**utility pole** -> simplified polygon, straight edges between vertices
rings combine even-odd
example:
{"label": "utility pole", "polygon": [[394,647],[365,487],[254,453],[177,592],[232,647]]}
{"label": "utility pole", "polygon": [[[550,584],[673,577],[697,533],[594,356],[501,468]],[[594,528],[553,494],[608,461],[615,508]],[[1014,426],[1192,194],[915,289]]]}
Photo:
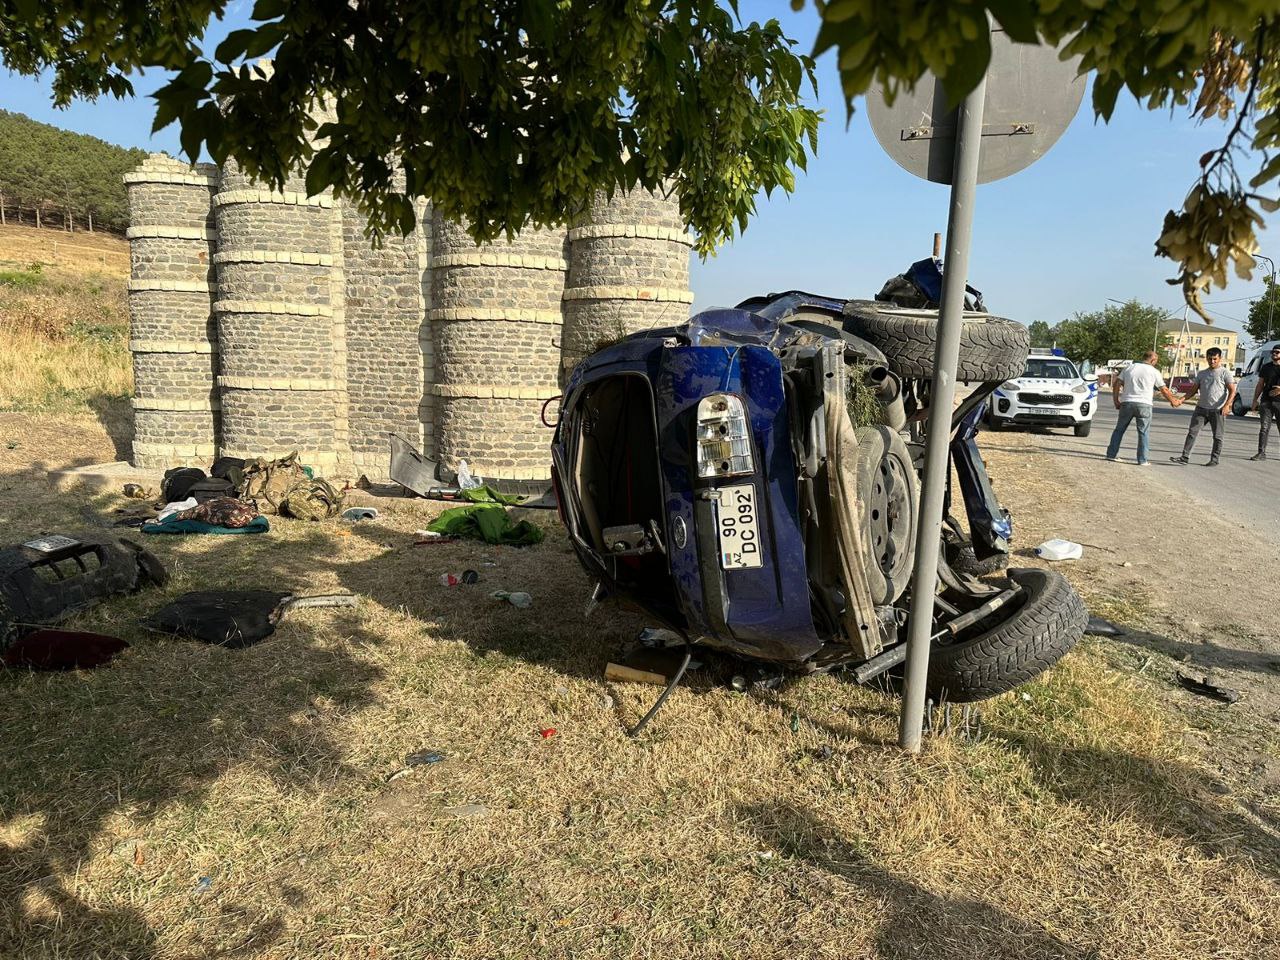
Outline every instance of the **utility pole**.
{"label": "utility pole", "polygon": [[1275,301],[1276,296],[1279,292],[1276,288],[1276,266],[1274,261],[1269,257],[1255,253],[1254,258],[1267,261],[1271,266],[1269,281],[1266,292],[1268,307],[1267,324],[1264,342],[1270,341],[1272,332]]}

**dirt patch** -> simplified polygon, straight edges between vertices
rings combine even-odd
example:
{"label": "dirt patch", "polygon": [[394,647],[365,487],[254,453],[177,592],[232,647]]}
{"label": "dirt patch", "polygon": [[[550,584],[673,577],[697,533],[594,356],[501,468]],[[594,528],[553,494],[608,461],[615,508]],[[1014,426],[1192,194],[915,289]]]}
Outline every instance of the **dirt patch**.
{"label": "dirt patch", "polygon": [[[1209,762],[1271,816],[1279,815],[1280,732],[1280,637],[1276,611],[1280,609],[1280,545],[1195,505],[1150,473],[1081,456],[1051,433],[985,434],[981,440],[996,491],[1015,516],[1016,564],[1054,567],[1067,575],[1085,597],[1093,613],[1125,625],[1127,634],[1101,644],[1111,663],[1141,679],[1188,724],[1186,735]],[[1228,707],[1181,689],[1175,677],[1179,671],[1240,692],[1241,701]],[[1085,555],[1077,561],[1049,565],[1034,556],[1033,546],[1055,536],[1085,544]],[[1191,526],[1173,542],[1166,531],[1182,518]]]}

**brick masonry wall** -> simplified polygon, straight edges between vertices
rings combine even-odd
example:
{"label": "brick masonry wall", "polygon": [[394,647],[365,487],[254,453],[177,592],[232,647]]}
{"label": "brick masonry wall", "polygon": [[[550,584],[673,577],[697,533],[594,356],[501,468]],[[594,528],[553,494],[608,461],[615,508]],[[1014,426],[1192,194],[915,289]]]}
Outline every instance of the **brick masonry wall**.
{"label": "brick masonry wall", "polygon": [[567,268],[565,230],[527,231],[513,241],[476,246],[460,225],[435,217],[433,229],[430,311],[435,381],[426,388],[435,398],[435,453],[450,470],[466,459],[474,474],[497,480],[539,480],[550,478],[549,432],[540,422],[541,405],[559,391],[555,386],[560,357],[561,307]]}
{"label": "brick masonry wall", "polygon": [[220,440],[219,406],[215,387],[218,363],[215,330],[211,313],[213,266],[211,257],[215,234],[212,223],[211,195],[217,184],[217,169],[205,164],[192,167],[162,155],[152,155],[125,178],[130,206],[131,273],[129,282],[130,340],[135,382],[133,464],[142,468],[201,462],[215,453]]}
{"label": "brick masonry wall", "polygon": [[329,195],[308,198],[301,182],[292,178],[280,192],[256,186],[229,162],[214,202],[218,225],[217,292],[214,308],[218,321],[223,453],[234,456],[279,456],[297,450],[304,461],[330,474],[349,471],[351,460],[348,444],[346,396],[345,283],[343,277],[342,210]]}
{"label": "brick masonry wall", "polygon": [[[420,407],[425,385],[423,338],[427,338],[422,276],[425,268],[424,233],[421,225],[405,238],[397,234],[386,236],[377,250],[364,235],[366,220],[354,208],[346,207],[342,219],[345,272],[347,365],[351,454],[357,470],[375,480],[386,480],[389,463],[389,434],[397,434],[421,449],[427,446]],[[429,223],[430,209],[422,208],[418,215]]]}
{"label": "brick masonry wall", "polygon": [[641,192],[615,195],[611,201],[602,193],[569,232],[570,246],[568,283],[564,295],[564,339],[561,374],[565,377],[575,364],[599,347],[635,331],[682,323],[687,319],[692,296],[688,288],[690,242],[682,225],[677,199]]}

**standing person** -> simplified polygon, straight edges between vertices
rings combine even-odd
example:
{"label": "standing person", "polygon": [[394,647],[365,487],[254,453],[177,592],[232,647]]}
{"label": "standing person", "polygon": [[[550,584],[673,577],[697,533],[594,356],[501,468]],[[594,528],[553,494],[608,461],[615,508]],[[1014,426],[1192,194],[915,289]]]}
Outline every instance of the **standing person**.
{"label": "standing person", "polygon": [[1176,463],[1187,464],[1200,430],[1207,423],[1211,426],[1213,438],[1211,453],[1205,466],[1218,466],[1223,442],[1225,415],[1231,406],[1237,389],[1233,373],[1222,365],[1222,350],[1212,346],[1205,354],[1209,366],[1198,373],[1194,384],[1182,399],[1187,402],[1199,392],[1199,399],[1193,413],[1181,455],[1169,458]]}
{"label": "standing person", "polygon": [[1271,361],[1260,366],[1258,383],[1251,406],[1252,411],[1261,411],[1261,422],[1257,454],[1249,459],[1256,461],[1266,460],[1270,428],[1274,420],[1280,430],[1280,345],[1271,347]]}
{"label": "standing person", "polygon": [[[1119,416],[1106,453],[1106,459],[1113,462],[1117,460],[1121,441],[1131,422],[1136,421],[1138,434],[1137,451],[1137,465],[1149,466],[1148,455],[1149,444],[1148,433],[1152,412],[1154,390],[1160,390],[1165,399],[1174,407],[1180,406],[1182,401],[1170,392],[1155,364],[1159,360],[1156,351],[1148,351],[1140,362],[1133,363],[1120,374],[1113,383],[1113,401]],[[1122,389],[1116,390],[1117,382]]]}

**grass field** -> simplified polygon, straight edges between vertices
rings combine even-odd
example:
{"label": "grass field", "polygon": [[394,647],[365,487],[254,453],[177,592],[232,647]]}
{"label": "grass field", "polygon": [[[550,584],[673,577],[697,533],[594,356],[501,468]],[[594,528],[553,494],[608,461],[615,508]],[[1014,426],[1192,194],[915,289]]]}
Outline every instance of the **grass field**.
{"label": "grass field", "polygon": [[0,410],[71,412],[116,412],[126,406],[133,385],[128,348],[128,320],[125,287],[129,270],[127,244],[121,239],[102,234],[75,234],[10,226],[0,229]]}
{"label": "grass field", "polygon": [[[266,537],[148,541],[175,573],[171,585],[110,603],[75,622],[126,638],[133,646],[110,667],[81,675],[0,675],[0,957],[529,958],[600,957],[1160,958],[1273,956],[1280,939],[1280,851],[1271,835],[1242,813],[1230,789],[1183,749],[1179,729],[1141,685],[1108,668],[1105,647],[1090,641],[1039,682],[982,706],[981,734],[963,737],[956,712],[950,732],[928,737],[923,758],[907,760],[895,749],[897,699],[830,676],[798,680],[773,693],[733,694],[714,661],[695,673],[639,741],[621,732],[651,703],[655,688],[605,684],[601,670],[641,622],[610,608],[582,618],[588,586],[558,528],[536,549],[410,545],[431,508],[405,506],[370,524],[276,522]],[[126,503],[121,498],[55,495],[35,481],[31,463],[102,459],[106,439],[93,421],[6,414],[0,426],[0,541],[81,525]],[[137,619],[182,590],[222,586],[358,593],[355,611],[304,611],[261,645],[238,652],[144,632]],[[487,596],[495,588],[529,590],[535,606],[522,611]],[[392,780],[412,751],[439,750],[445,759]],[[439,574],[478,569],[478,586],[440,587]]]}

